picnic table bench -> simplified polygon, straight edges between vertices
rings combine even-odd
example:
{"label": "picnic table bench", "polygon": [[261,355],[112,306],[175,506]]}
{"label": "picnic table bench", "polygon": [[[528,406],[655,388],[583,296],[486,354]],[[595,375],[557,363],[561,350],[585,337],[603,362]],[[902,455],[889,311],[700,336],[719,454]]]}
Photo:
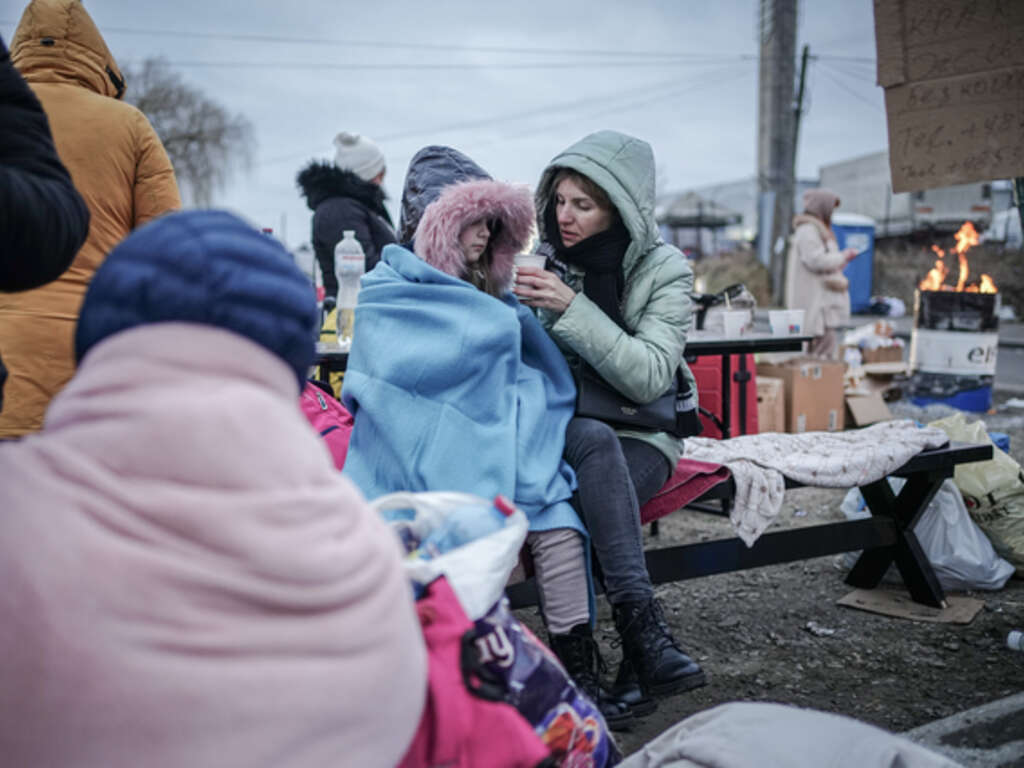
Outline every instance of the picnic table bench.
{"label": "picnic table bench", "polygon": [[[898,495],[884,478],[860,488],[872,517],[763,533],[750,548],[737,537],[648,549],[645,554],[650,576],[654,585],[859,550],[864,550],[846,578],[846,584],[861,588],[875,588],[891,564],[895,563],[913,599],[917,602],[937,608],[945,607],[945,594],[913,531],[915,525],[946,479],[952,477],[956,465],[992,459],[993,451],[991,444],[954,443],[920,452],[890,475],[907,479]],[[538,593],[533,579],[508,585],[506,593],[514,609],[538,604]],[[719,501],[732,498],[736,489],[731,478],[707,491],[697,502]],[[703,504],[698,510],[704,513],[725,514]],[[786,489],[804,486],[786,478]]]}

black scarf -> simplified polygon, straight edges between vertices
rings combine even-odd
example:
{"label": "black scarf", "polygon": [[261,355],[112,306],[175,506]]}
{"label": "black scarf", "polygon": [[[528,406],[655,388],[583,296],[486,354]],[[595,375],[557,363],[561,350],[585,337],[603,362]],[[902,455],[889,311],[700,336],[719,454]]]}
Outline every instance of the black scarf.
{"label": "black scarf", "polygon": [[584,270],[583,293],[591,300],[624,331],[630,332],[621,313],[619,305],[624,289],[624,278],[622,264],[625,253],[631,241],[631,237],[618,215],[611,227],[568,247],[563,244],[557,222],[554,205],[547,205],[546,224],[549,242],[554,246],[557,258]]}

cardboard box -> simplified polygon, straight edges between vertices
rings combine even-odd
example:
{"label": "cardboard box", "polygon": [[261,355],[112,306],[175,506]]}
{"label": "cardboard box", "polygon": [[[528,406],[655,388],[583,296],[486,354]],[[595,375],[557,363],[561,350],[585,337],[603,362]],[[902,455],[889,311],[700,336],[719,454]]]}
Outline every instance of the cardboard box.
{"label": "cardboard box", "polygon": [[783,379],[757,376],[756,384],[757,388],[757,405],[759,433],[773,432],[774,433],[785,432],[785,391]]}
{"label": "cardboard box", "polygon": [[862,361],[865,364],[870,364],[884,362],[902,362],[904,347],[896,345],[886,347],[881,347],[874,349],[861,349]]}
{"label": "cardboard box", "polygon": [[861,427],[894,418],[883,397],[881,392],[874,392],[873,394],[862,396],[846,396],[846,405],[853,426]]}
{"label": "cardboard box", "polygon": [[779,365],[757,365],[758,377],[778,378],[783,380],[785,393],[785,432],[796,433],[810,431],[837,431],[843,429],[845,412],[844,391],[845,363],[807,358],[798,358]]}
{"label": "cardboard box", "polygon": [[989,0],[874,0],[878,84],[885,88],[892,190],[897,193],[1024,175],[1024,132],[1019,128],[1024,118],[1024,47],[1019,44],[1024,31],[1024,3]]}

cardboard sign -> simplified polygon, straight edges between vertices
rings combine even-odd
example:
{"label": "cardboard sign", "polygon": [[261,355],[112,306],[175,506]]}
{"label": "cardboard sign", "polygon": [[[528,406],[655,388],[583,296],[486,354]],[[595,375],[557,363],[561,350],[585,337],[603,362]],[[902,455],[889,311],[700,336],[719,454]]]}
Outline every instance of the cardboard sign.
{"label": "cardboard sign", "polygon": [[874,0],[878,79],[885,92],[893,192],[903,192],[1024,175],[1024,3],[1011,0]]}

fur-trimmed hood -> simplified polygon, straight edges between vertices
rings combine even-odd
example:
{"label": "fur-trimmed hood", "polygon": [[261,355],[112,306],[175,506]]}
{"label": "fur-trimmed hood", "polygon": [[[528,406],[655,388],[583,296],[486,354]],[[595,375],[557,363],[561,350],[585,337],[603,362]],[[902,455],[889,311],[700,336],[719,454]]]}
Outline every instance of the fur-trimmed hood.
{"label": "fur-trimmed hood", "polygon": [[354,199],[391,224],[391,218],[384,205],[385,193],[381,186],[364,180],[351,171],[339,169],[330,162],[312,161],[299,172],[296,178],[296,182],[310,209],[315,210],[323,201],[332,197],[344,197]]}
{"label": "fur-trimmed hood", "polygon": [[515,256],[524,250],[530,241],[534,226],[534,211],[530,189],[524,185],[514,185],[492,180],[472,180],[448,186],[436,200],[426,207],[414,236],[414,253],[427,263],[439,270],[455,277],[464,278],[467,272],[466,260],[459,244],[459,237],[465,226],[482,218],[495,219],[501,223],[492,235],[490,246],[490,276],[499,286],[509,286],[512,281]]}

